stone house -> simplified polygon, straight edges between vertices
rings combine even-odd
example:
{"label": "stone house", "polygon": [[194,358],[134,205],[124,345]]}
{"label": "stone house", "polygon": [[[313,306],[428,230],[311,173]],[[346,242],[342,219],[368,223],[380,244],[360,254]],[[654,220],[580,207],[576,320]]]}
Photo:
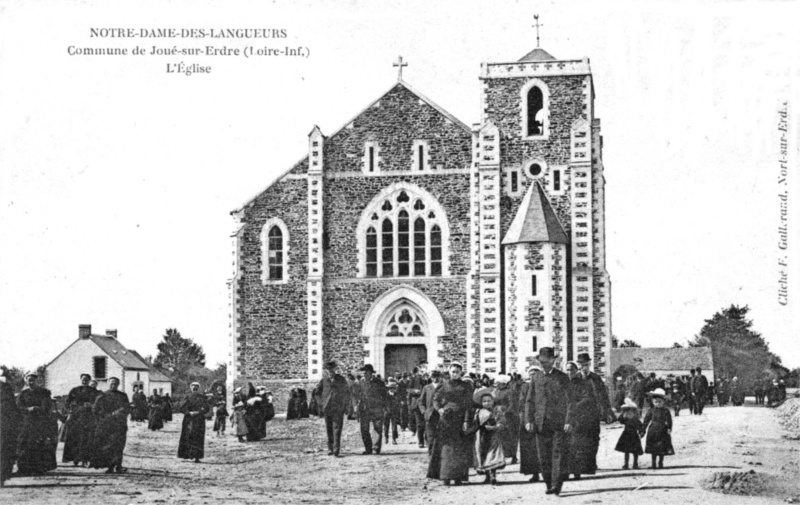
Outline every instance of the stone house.
{"label": "stone house", "polygon": [[611,372],[615,372],[620,366],[627,365],[634,366],[639,371],[646,375],[653,372],[659,377],[690,375],[689,370],[701,366],[702,373],[710,383],[714,382],[714,367],[711,347],[665,348],[627,348],[612,348],[610,356]]}
{"label": "stone house", "polygon": [[593,79],[588,59],[557,59],[538,47],[518,60],[482,64],[479,77],[482,91],[481,123],[468,127],[399,77],[396,83],[338,130],[326,136],[317,126],[309,134],[307,155],[269,186],[232,213],[236,221],[230,289],[231,360],[228,367],[228,390],[250,381],[268,384],[276,392],[284,385],[319,381],[325,361],[336,359],[347,373],[369,362],[380,375],[409,371],[423,362],[431,369],[459,360],[467,370],[481,373],[524,372],[542,346],[554,346],[562,362],[586,351],[593,357],[595,370],[607,376],[611,334],[610,283],[605,264],[604,184],[600,122],[595,116]]}
{"label": "stone house", "polygon": [[151,394],[153,389],[157,389],[161,394],[172,393],[172,384],[171,379],[151,365],[135,351],[127,349],[117,338],[117,330],[106,330],[105,335],[92,334],[91,325],[83,324],[79,326],[78,339],[71,344],[46,366],[45,382],[54,397],[67,395],[72,388],[80,385],[80,374],[89,373],[98,383],[98,390],[106,391],[108,378],[117,376],[120,380],[120,390],[132,396],[134,386],[143,386],[147,395]]}

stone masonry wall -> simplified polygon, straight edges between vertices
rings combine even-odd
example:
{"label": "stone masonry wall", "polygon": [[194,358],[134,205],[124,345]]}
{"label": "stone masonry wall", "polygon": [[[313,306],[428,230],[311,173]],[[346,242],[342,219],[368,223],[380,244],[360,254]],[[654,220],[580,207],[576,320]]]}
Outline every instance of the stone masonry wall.
{"label": "stone masonry wall", "polygon": [[[306,378],[307,372],[307,331],[306,290],[308,246],[307,239],[307,181],[303,179],[285,179],[277,182],[252,201],[244,210],[242,221],[245,226],[241,242],[241,274],[238,286],[240,333],[238,364],[240,378],[271,378],[294,379]],[[281,218],[289,231],[288,271],[289,281],[284,284],[263,284],[261,278],[262,269],[261,238],[262,225],[270,218]]]}

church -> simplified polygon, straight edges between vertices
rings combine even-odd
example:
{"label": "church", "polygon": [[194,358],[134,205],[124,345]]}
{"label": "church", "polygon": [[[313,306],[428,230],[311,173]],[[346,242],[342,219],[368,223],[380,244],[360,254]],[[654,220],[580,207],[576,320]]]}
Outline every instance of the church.
{"label": "church", "polygon": [[308,154],[259,194],[232,212],[237,228],[232,236],[233,270],[229,284],[231,360],[228,389],[253,381],[280,390],[286,384],[314,384],[322,377],[323,363],[335,359],[345,373],[370,363],[380,375],[410,371],[421,363],[432,369],[457,361],[478,374],[524,373],[542,347],[554,346],[561,366],[581,353],[590,353],[596,372],[609,376],[611,340],[610,282],[605,265],[604,183],[600,121],[594,113],[594,89],[589,59],[559,59],[539,47],[515,61],[480,64],[481,122],[469,127],[402,79],[402,58],[397,82],[336,132],[324,132],[315,126],[308,135]]}

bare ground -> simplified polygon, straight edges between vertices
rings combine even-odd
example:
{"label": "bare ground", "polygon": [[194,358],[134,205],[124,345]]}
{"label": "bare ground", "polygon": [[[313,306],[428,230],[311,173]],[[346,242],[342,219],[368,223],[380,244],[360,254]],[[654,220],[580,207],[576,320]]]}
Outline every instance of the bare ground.
{"label": "bare ground", "polygon": [[[597,475],[565,483],[561,498],[544,495],[544,484],[529,484],[514,464],[499,473],[500,486],[481,485],[482,477],[473,476],[471,485],[445,488],[440,483],[426,480],[427,454],[407,431],[402,433],[398,445],[384,445],[383,455],[361,456],[362,447],[356,421],[346,422],[342,458],[327,457],[324,424],[321,419],[293,421],[274,420],[268,424],[268,440],[241,444],[231,435],[217,439],[208,427],[205,459],[199,464],[176,459],[180,415],[161,432],[150,433],[144,424],[131,423],[124,461],[130,472],[123,475],[105,475],[100,471],[63,465],[45,476],[11,479],[0,492],[0,503],[80,503],[85,505],[143,503],[285,503],[294,504],[313,503],[514,504],[542,500],[551,502],[592,503],[692,503],[713,504],[800,502],[800,441],[787,439],[774,410],[748,404],[743,407],[707,408],[703,416],[690,416],[686,410],[674,420],[673,441],[677,455],[665,458],[665,470],[621,471],[622,455],[612,450],[622,428],[613,425],[603,430],[598,462],[601,469]],[[748,471],[754,469],[762,484],[754,497],[734,496],[705,489],[715,473]],[[647,454],[640,462],[649,467]]]}

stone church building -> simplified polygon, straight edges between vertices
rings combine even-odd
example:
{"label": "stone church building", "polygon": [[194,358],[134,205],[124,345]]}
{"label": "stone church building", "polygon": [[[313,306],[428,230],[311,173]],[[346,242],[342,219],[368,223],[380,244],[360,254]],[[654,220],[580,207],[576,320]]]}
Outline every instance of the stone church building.
{"label": "stone church building", "polygon": [[343,371],[353,371],[369,362],[382,376],[424,363],[431,369],[459,360],[467,370],[490,374],[524,372],[542,346],[553,346],[563,362],[589,352],[597,371],[607,376],[611,343],[610,282],[605,266],[604,183],[600,122],[594,111],[594,87],[588,59],[557,59],[538,47],[517,61],[481,64],[480,76],[482,99],[481,122],[470,128],[401,79],[336,132],[326,134],[315,126],[309,134],[307,155],[280,178],[234,212],[238,230],[233,235],[234,261],[230,287],[232,363],[229,367],[229,387],[253,381],[282,391],[281,384],[314,383],[321,378],[324,361],[337,360]]}

